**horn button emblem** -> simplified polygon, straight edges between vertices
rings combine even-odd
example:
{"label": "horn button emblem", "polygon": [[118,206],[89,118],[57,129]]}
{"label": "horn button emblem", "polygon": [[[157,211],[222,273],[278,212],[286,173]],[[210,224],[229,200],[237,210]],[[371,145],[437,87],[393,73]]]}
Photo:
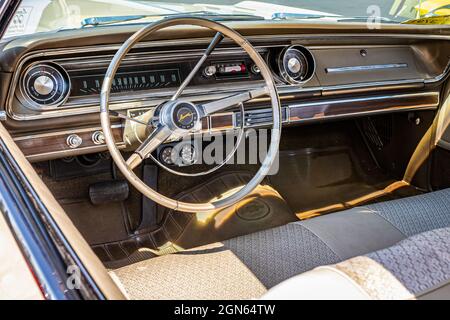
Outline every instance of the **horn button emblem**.
{"label": "horn button emblem", "polygon": [[181,102],[174,107],[172,115],[173,122],[177,128],[186,130],[190,130],[194,128],[198,121],[199,115],[197,110],[194,105],[186,102]]}

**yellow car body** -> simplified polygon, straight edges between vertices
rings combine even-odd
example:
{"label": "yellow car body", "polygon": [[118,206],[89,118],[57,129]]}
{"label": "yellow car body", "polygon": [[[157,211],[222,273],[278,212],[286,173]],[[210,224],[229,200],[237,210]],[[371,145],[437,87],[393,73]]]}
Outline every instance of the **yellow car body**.
{"label": "yellow car body", "polygon": [[430,0],[428,1],[424,1],[419,5],[416,6],[416,11],[419,13],[420,17],[429,16],[446,16],[450,15],[450,0]]}
{"label": "yellow car body", "polygon": [[430,0],[426,1],[410,0],[396,0],[393,4],[389,13],[392,16],[405,19],[404,23],[411,24],[450,24],[450,0]]}

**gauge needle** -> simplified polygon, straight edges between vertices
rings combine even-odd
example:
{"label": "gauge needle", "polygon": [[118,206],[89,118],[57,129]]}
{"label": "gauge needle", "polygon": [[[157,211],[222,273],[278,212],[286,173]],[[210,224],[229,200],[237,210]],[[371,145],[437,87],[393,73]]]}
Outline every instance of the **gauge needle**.
{"label": "gauge needle", "polygon": [[179,117],[178,121],[180,121],[180,122],[187,118],[188,117],[192,116],[192,114],[190,111],[189,113],[183,114]]}
{"label": "gauge needle", "polygon": [[148,126],[149,124],[143,121],[133,118],[127,116],[122,114],[115,111],[111,111],[110,109],[109,113],[110,115],[121,118],[127,120],[135,122],[143,125]]}

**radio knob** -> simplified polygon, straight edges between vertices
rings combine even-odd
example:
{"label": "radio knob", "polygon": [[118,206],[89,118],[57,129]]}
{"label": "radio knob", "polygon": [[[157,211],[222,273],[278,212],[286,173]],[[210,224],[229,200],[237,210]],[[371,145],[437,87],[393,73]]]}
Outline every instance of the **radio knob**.
{"label": "radio knob", "polygon": [[261,71],[260,71],[259,67],[255,64],[254,63],[251,67],[251,69],[252,73],[256,75],[256,74],[260,74]]}
{"label": "radio knob", "polygon": [[81,145],[83,141],[81,137],[76,134],[72,134],[68,136],[66,140],[66,144],[71,148],[73,149],[77,148]]}
{"label": "radio knob", "polygon": [[97,145],[101,145],[105,143],[105,137],[103,132],[101,131],[95,131],[92,135],[92,139],[93,143]]}
{"label": "radio knob", "polygon": [[204,69],[203,73],[206,77],[210,77],[216,74],[217,70],[216,66],[208,66]]}

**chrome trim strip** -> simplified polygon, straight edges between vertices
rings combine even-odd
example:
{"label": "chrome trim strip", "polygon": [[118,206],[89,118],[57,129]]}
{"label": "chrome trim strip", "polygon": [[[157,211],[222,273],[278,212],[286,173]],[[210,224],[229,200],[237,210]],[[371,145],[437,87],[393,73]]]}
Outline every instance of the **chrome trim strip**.
{"label": "chrome trim strip", "polygon": [[[426,92],[424,93],[385,95],[365,98],[338,99],[331,101],[326,101],[312,102],[288,105],[283,106],[286,110],[287,119],[281,122],[285,124],[292,124],[346,118],[353,116],[361,116],[405,111],[420,110],[434,110],[439,106],[440,96],[439,92]],[[386,109],[349,113],[340,115],[324,116],[319,119],[303,119],[292,121],[290,115],[291,109],[329,104],[336,104],[369,101],[388,100],[394,98],[420,97],[423,96],[436,96],[438,101],[434,104],[411,106],[401,106],[394,109]],[[26,157],[31,161],[40,161],[44,159],[55,158],[83,153],[83,151],[97,152],[106,151],[106,145],[93,146],[78,148],[79,149],[57,151],[32,155]],[[84,132],[102,130],[99,126],[92,128],[88,128],[59,131],[48,133],[15,137],[13,141],[18,141],[36,138],[56,136]],[[212,117],[225,115],[231,117],[233,127],[228,127],[216,129],[212,128],[213,119],[208,116],[208,128],[203,131],[211,134],[228,131],[236,129],[236,113],[232,112],[225,112],[212,115]],[[265,112],[264,108],[258,109],[251,109],[245,112],[255,113]],[[245,126],[249,128],[263,127],[268,124],[259,124],[252,126]],[[124,123],[112,125],[112,128],[119,128],[124,126]],[[117,144],[120,149],[126,147],[125,142],[121,142]]]}
{"label": "chrome trim strip", "polygon": [[[333,101],[332,104],[348,103],[366,101],[388,100],[394,98],[404,98],[414,96],[437,96],[437,103],[433,104],[402,106],[398,106],[393,109],[390,108],[359,112],[347,113],[340,115],[331,115],[318,118],[301,119],[297,120],[291,120],[291,109],[314,106],[326,104],[330,104],[330,102],[307,103],[299,104],[285,105],[282,107],[286,109],[286,114],[287,118],[282,122],[288,124],[293,124],[314,122],[326,120],[339,119],[351,117],[356,117],[368,115],[389,113],[419,110],[435,110],[438,108],[440,100],[440,96],[439,92],[428,92],[426,93],[408,94],[392,95],[373,97],[369,99],[363,98],[357,98],[341,99]],[[233,128],[214,129],[209,132],[224,132],[236,129],[237,123],[236,117],[238,113],[234,112],[220,113],[220,115],[231,115],[233,118],[232,125],[233,123]],[[252,109],[245,112],[251,113],[266,112],[267,108],[263,108],[259,109]],[[261,124],[246,126],[246,128],[254,128],[265,127],[271,123],[267,123],[265,124]]]}
{"label": "chrome trim strip", "polygon": [[[13,138],[14,141],[19,141],[31,139],[49,137],[65,135],[75,134],[92,131],[100,131],[103,129],[100,127],[96,127],[92,128],[88,128],[74,129],[69,130],[57,131],[45,133],[35,134],[34,135],[18,136]],[[125,126],[122,124],[115,124],[111,126],[112,129],[121,128]]]}
{"label": "chrome trim strip", "polygon": [[[145,52],[134,52],[128,55],[124,60],[124,64],[128,64],[135,61],[142,63],[145,58],[145,64],[154,61],[159,63],[164,62],[176,61],[179,62],[179,58],[198,58],[202,56],[204,50],[195,49],[193,50],[177,50],[177,52],[169,51],[158,51],[157,53]],[[90,56],[77,58],[65,58],[57,59],[62,65],[67,66],[77,65],[78,68],[81,65],[86,64],[88,69],[92,66],[98,68],[100,63],[104,63],[106,68],[114,55],[99,55],[94,57]],[[216,56],[218,55],[223,56],[238,55],[245,54],[245,52],[239,48],[217,48],[216,51],[212,52],[210,56]],[[277,46],[269,46],[265,47],[257,47],[257,51],[260,53],[266,52],[268,47],[272,48]],[[85,70],[83,69],[77,69],[78,70]]]}
{"label": "chrome trim strip", "polygon": [[[411,89],[424,87],[424,79],[413,79],[415,80],[391,81],[368,83],[360,83],[356,85],[347,85],[324,87],[313,87],[303,88],[296,86],[290,86],[286,85],[278,86],[279,90],[280,98],[283,99],[283,95],[312,92],[318,92],[313,96],[325,96],[358,92],[370,92],[382,90]],[[96,98],[96,102],[91,101],[90,105],[78,108],[74,106],[67,108],[60,108],[56,110],[49,110],[42,114],[26,115],[20,115],[12,114],[11,108],[7,108],[9,117],[15,120],[34,120],[46,118],[52,118],[64,116],[70,116],[94,113],[100,112],[99,106],[99,102]],[[204,90],[199,94],[198,89],[186,89],[184,98],[193,102],[198,102],[208,100],[220,99],[229,95],[259,87],[259,81],[254,83],[236,86],[232,86],[218,90],[213,88]],[[173,94],[174,90],[158,94],[158,93],[142,95],[139,99],[133,100],[114,100],[111,105],[111,109],[116,111],[148,107],[154,107],[163,102]]]}
{"label": "chrome trim strip", "polygon": [[384,64],[359,66],[337,67],[326,68],[325,71],[328,73],[339,73],[354,72],[369,71],[387,69],[407,68],[409,64],[405,63],[395,63],[391,64]]}
{"label": "chrome trim strip", "polygon": [[327,120],[332,120],[345,119],[350,117],[354,118],[355,117],[359,117],[371,115],[375,115],[391,113],[410,111],[434,110],[436,110],[438,106],[431,106],[424,105],[426,106],[413,106],[397,107],[394,109],[385,109],[369,111],[351,113],[339,115],[324,116],[318,119],[314,118],[297,120],[293,121],[289,120],[289,124],[308,123],[313,122],[317,122]]}
{"label": "chrome trim strip", "polygon": [[433,96],[437,97],[437,103],[430,105],[425,105],[431,107],[439,107],[439,92],[427,92],[423,93],[403,94],[386,95],[371,97],[352,98],[344,99],[340,99],[328,101],[308,102],[289,105],[290,108],[297,108],[314,106],[329,105],[346,103],[350,104],[356,102],[368,101],[372,101],[387,100],[397,98],[399,99],[413,97],[418,97]]}
{"label": "chrome trim strip", "polygon": [[410,89],[419,89],[424,87],[424,79],[408,79],[410,80],[396,81],[381,81],[369,83],[360,83],[358,87],[352,84],[347,85],[331,86],[322,88],[322,96],[329,96],[333,95],[342,94],[364,92],[369,92],[378,91],[381,89],[385,90]]}

